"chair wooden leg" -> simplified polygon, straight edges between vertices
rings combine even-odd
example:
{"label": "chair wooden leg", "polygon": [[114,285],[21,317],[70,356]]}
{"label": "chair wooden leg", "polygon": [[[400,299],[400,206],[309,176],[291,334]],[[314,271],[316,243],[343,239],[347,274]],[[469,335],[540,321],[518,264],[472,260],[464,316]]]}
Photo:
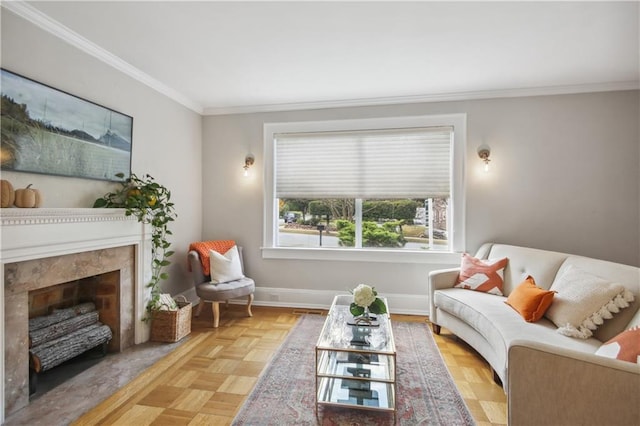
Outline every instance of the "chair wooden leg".
{"label": "chair wooden leg", "polygon": [[215,301],[216,302],[212,302],[213,318],[213,328],[217,328],[219,324],[220,310],[219,306],[219,302]]}
{"label": "chair wooden leg", "polygon": [[199,317],[200,314],[202,310],[202,308],[205,302],[201,299],[200,300],[197,306],[195,313],[195,317]]}
{"label": "chair wooden leg", "polygon": [[225,303],[225,309],[228,309],[229,307],[229,300],[226,300]]}
{"label": "chair wooden leg", "polygon": [[254,297],[253,293],[247,296],[247,313],[249,317],[250,317],[254,316],[252,314],[251,307]]}

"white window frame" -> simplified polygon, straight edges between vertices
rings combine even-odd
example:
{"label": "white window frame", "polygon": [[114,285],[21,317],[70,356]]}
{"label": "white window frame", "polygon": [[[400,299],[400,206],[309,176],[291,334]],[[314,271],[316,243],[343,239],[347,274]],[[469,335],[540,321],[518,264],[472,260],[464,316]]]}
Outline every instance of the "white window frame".
{"label": "white window frame", "polygon": [[[341,120],[275,123],[264,123],[264,189],[263,238],[262,257],[269,259],[335,260],[413,263],[459,263],[459,255],[465,249],[465,195],[464,190],[466,139],[466,114],[456,114]],[[437,127],[452,126],[454,137],[452,152],[453,159],[451,189],[452,220],[451,251],[399,250],[370,249],[364,248],[360,249],[277,247],[277,231],[279,212],[275,197],[274,167],[275,151],[274,136],[279,133],[373,130],[396,128]]]}

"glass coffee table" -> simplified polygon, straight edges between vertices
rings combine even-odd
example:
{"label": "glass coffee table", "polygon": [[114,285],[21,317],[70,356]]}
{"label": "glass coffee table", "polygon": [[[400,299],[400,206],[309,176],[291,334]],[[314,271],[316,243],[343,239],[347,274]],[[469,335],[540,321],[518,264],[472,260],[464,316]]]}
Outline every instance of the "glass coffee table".
{"label": "glass coffee table", "polygon": [[[348,308],[354,298],[350,295],[338,295],[334,299],[316,346],[316,414],[320,405],[348,407],[362,409],[383,411],[396,413],[396,352],[389,314],[374,315],[377,319],[377,326],[359,325],[348,325],[353,322],[353,317]],[[386,305],[388,310],[387,300],[382,298]]]}

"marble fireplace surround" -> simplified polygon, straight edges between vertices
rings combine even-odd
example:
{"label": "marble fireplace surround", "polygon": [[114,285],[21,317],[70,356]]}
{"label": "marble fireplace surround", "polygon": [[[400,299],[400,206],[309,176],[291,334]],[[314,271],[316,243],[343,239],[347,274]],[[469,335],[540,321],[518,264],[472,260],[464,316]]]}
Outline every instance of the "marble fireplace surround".
{"label": "marble fireplace surround", "polygon": [[143,320],[148,292],[145,286],[151,275],[151,234],[149,226],[138,223],[136,219],[125,215],[123,209],[0,209],[0,216],[0,281],[0,316],[3,320],[0,331],[0,425],[5,417],[28,404],[28,365],[15,363],[15,351],[26,350],[26,342],[22,341],[26,324],[19,326],[13,321],[26,316],[24,302],[29,290],[56,284],[117,269],[121,271],[120,285],[131,288],[121,300],[121,307],[127,309],[121,329],[123,333],[121,348],[147,341],[149,337],[149,328]]}

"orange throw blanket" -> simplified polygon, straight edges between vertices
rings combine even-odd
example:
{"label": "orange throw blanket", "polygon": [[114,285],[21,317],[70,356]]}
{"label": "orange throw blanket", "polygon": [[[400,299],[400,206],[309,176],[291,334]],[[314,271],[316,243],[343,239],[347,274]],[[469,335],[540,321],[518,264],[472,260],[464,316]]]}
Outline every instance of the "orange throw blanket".
{"label": "orange throw blanket", "polygon": [[[214,240],[210,241],[195,242],[190,244],[189,251],[195,250],[199,256],[202,265],[203,271],[206,276],[210,275],[210,261],[209,250],[213,250],[222,254],[226,253],[230,249],[235,245],[236,245],[234,240]],[[189,271],[191,271],[191,265],[189,264]]]}

